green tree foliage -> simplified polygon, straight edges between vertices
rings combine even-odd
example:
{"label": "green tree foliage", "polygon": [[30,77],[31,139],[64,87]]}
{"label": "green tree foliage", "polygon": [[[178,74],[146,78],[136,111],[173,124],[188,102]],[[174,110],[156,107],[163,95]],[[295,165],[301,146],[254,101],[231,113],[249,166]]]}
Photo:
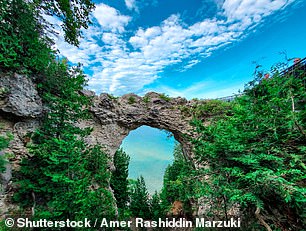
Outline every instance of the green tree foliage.
{"label": "green tree foliage", "polygon": [[73,1],[63,0],[36,0],[32,1],[20,0],[0,0],[0,69],[8,71],[24,71],[44,74],[44,70],[48,67],[50,62],[54,59],[54,52],[51,48],[52,40],[47,32],[53,32],[52,26],[43,18],[42,14],[57,16],[63,22],[62,26],[65,33],[65,40],[74,45],[79,45],[79,40],[82,28],[87,28],[90,23],[89,16],[90,12],[94,9],[94,4],[89,0],[77,0]]}
{"label": "green tree foliage", "polygon": [[141,175],[135,183],[134,187],[132,189],[130,196],[130,210],[133,216],[138,217],[140,217],[146,219],[150,218],[151,212],[150,214],[149,196],[144,179]]}
{"label": "green tree foliage", "polygon": [[114,191],[114,195],[117,201],[117,205],[119,209],[124,209],[126,208],[129,197],[128,196],[128,167],[130,159],[130,157],[121,149],[120,149],[116,151],[114,158],[114,163],[116,170],[112,173],[111,182],[111,186]]}
{"label": "green tree foliage", "polygon": [[212,120],[210,126],[204,126],[201,121],[196,121],[195,125],[200,137],[194,141],[198,164],[207,166],[198,171],[198,175],[202,176],[201,196],[207,199],[207,203],[212,203],[211,210],[212,215],[227,217],[228,210],[234,205],[238,205],[243,213],[245,223],[257,221],[254,225],[257,231],[264,227],[268,230],[286,229],[289,227],[293,230],[299,230],[306,225],[306,215],[305,211],[306,201],[306,168],[305,163],[306,151],[305,120],[306,106],[305,102],[306,96],[305,85],[306,73],[297,69],[293,72],[288,72],[283,75],[276,71],[271,79],[262,79],[262,73],[258,74],[256,79],[249,83],[244,96],[238,98],[233,102],[229,113],[218,120]]}
{"label": "green tree foliage", "polygon": [[52,52],[48,45],[50,40],[46,37],[40,35],[39,24],[34,11],[30,4],[23,0],[2,0],[0,3],[0,68],[3,70],[15,71],[16,70],[24,70],[36,72],[36,73],[44,70],[52,58]]}
{"label": "green tree foliage", "polygon": [[69,69],[65,62],[58,62],[53,62],[48,71],[52,80],[57,83],[57,88],[55,89],[47,84],[43,85],[44,93],[43,98],[49,110],[37,132],[32,136],[34,144],[30,148],[31,157],[22,161],[20,171],[18,176],[19,191],[15,195],[16,201],[26,208],[30,206],[35,213],[35,218],[43,218],[63,220],[69,218],[79,219],[81,218],[112,217],[115,212],[113,206],[114,203],[110,192],[108,189],[110,177],[110,173],[107,169],[107,156],[101,151],[100,147],[88,147],[83,139],[92,131],[88,128],[81,129],[75,125],[79,120],[88,118],[87,109],[89,105],[89,99],[80,93],[85,83],[85,77],[79,69]]}
{"label": "green tree foliage", "polygon": [[162,202],[162,206],[163,210],[167,213],[171,206],[174,201],[182,201],[184,204],[184,208],[186,212],[191,212],[189,206],[192,199],[194,195],[194,189],[195,185],[193,183],[190,179],[192,175],[193,169],[192,165],[186,160],[184,155],[180,144],[176,144],[173,154],[174,156],[174,162],[166,168],[161,196]]}
{"label": "green tree foliage", "polygon": [[[19,171],[14,176],[19,188],[18,192],[14,195],[15,200],[25,209],[31,208],[34,218],[46,218],[54,220],[64,220],[68,218],[79,220],[84,218],[113,217],[115,213],[113,198],[109,190],[110,173],[107,168],[108,159],[98,146],[90,147],[84,141],[86,136],[91,132],[91,128],[81,128],[76,126],[80,120],[89,118],[88,109],[90,100],[80,93],[85,84],[85,77],[79,67],[69,67],[66,60],[56,60],[56,54],[51,48],[52,40],[47,33],[51,28],[43,18],[42,14],[54,15],[63,21],[63,26],[66,41],[77,46],[80,35],[80,30],[87,27],[89,23],[89,14],[94,6],[90,0],[78,0],[74,1],[60,0],[56,1],[38,0],[31,1],[21,0],[1,0],[0,5],[0,71],[5,71],[29,73],[36,82],[46,110],[39,129],[31,136],[33,143],[29,148],[30,156],[22,161]],[[0,145],[6,144],[6,140],[1,138]]]}
{"label": "green tree foliage", "polygon": [[164,215],[162,208],[161,199],[159,194],[156,190],[155,193],[153,195],[151,200],[150,201],[151,218],[153,220],[158,220],[158,219],[163,217]]}
{"label": "green tree foliage", "polygon": [[76,0],[72,1],[66,0],[34,0],[33,2],[35,7],[38,9],[42,9],[47,15],[56,16],[63,21],[62,27],[65,34],[65,40],[69,43],[78,47],[79,43],[79,39],[81,36],[81,28],[87,29],[89,24],[91,23],[89,17],[90,13],[95,7],[94,3],[90,0]]}

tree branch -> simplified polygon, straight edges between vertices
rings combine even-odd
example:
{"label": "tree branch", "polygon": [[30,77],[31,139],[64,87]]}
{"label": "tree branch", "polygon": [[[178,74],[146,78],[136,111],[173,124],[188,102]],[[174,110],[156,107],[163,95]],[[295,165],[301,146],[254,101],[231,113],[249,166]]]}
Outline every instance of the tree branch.
{"label": "tree branch", "polygon": [[265,226],[265,227],[268,231],[272,231],[272,230],[269,225],[265,222],[263,218],[260,214],[260,209],[261,208],[257,207],[255,213],[256,218],[258,219],[263,226]]}

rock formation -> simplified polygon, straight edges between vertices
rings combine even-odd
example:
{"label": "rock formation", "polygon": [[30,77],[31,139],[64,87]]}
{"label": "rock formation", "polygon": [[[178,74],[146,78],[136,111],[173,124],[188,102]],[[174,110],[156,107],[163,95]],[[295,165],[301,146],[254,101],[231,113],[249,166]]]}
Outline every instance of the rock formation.
{"label": "rock formation", "polygon": [[10,142],[9,147],[0,153],[2,155],[9,154],[9,161],[6,166],[6,171],[2,174],[0,174],[0,215],[5,214],[12,205],[6,203],[6,198],[8,197],[11,183],[12,171],[18,167],[20,160],[28,155],[26,145],[27,141],[26,138],[28,133],[33,131],[39,126],[39,117],[42,115],[43,109],[42,101],[37,92],[36,87],[30,79],[23,75],[13,74],[2,74],[0,77],[0,135],[3,136],[11,135],[14,137]]}
{"label": "rock formation", "polygon": [[[94,129],[90,137],[88,137],[88,142],[90,143],[103,145],[108,153],[113,156],[115,152],[120,146],[123,140],[129,133],[131,131],[143,125],[145,125],[171,132],[176,140],[182,144],[184,152],[187,158],[192,158],[192,148],[188,140],[192,129],[190,122],[191,117],[184,115],[181,109],[182,106],[191,106],[194,102],[179,97],[177,98],[169,98],[157,93],[151,92],[142,97],[132,94],[127,94],[121,97],[116,98],[106,94],[102,94],[99,96],[94,96],[91,111],[95,117],[90,121],[83,121],[80,126],[86,126],[93,127]],[[93,92],[84,91],[83,93],[87,95],[93,95]]]}
{"label": "rock formation", "polygon": [[[151,92],[142,97],[132,94],[128,94],[117,98],[104,93],[97,97],[93,92],[83,90],[82,94],[93,97],[93,105],[91,109],[93,117],[91,120],[79,122],[78,126],[83,127],[93,127],[93,132],[87,139],[88,144],[99,144],[103,146],[110,157],[114,156],[115,152],[120,146],[124,138],[133,130],[143,125],[145,125],[171,132],[174,136],[176,140],[182,144],[184,153],[186,157],[192,160],[192,147],[188,140],[192,130],[190,123],[191,116],[182,112],[182,107],[192,107],[196,101],[188,101],[182,98],[170,98],[161,94]],[[8,208],[4,202],[7,192],[11,183],[11,171],[17,168],[20,160],[28,155],[26,147],[27,139],[27,133],[34,131],[39,125],[39,120],[44,110],[41,99],[38,94],[35,84],[30,79],[23,75],[13,74],[1,74],[0,79],[0,135],[12,134],[14,138],[10,143],[9,147],[0,154],[8,153],[12,154],[6,172],[0,176],[0,182],[3,190],[0,193],[0,210],[5,213]],[[113,167],[112,162],[109,166]]]}

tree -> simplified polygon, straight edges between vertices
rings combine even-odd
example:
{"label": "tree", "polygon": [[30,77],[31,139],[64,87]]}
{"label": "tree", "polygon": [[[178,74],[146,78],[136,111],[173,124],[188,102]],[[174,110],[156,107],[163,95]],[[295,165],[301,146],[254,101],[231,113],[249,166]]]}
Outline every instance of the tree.
{"label": "tree", "polygon": [[1,14],[0,27],[0,67],[2,70],[17,71],[28,71],[36,73],[40,72],[46,69],[50,61],[54,58],[53,53],[48,44],[50,40],[46,36],[42,36],[39,31],[39,23],[35,15],[35,12],[31,5],[23,0],[2,0],[0,3]]}
{"label": "tree", "polygon": [[151,219],[155,220],[159,220],[158,219],[163,217],[164,216],[161,205],[161,200],[160,196],[156,190],[155,193],[153,195],[151,200],[150,201],[151,218]]}
{"label": "tree", "polygon": [[173,152],[174,160],[172,164],[167,167],[165,172],[162,191],[161,196],[162,203],[162,207],[165,212],[168,212],[170,207],[174,201],[183,201],[184,205],[185,212],[191,213],[190,202],[193,198],[195,186],[192,180],[189,179],[192,177],[193,169],[192,165],[186,160],[184,155],[180,144],[176,144]]}
{"label": "tree", "polygon": [[136,217],[140,217],[145,219],[150,218],[150,217],[149,196],[144,179],[141,175],[137,180],[135,186],[132,190],[130,197],[131,197],[130,206],[131,213]]}
{"label": "tree", "polygon": [[[79,43],[79,39],[81,36],[81,28],[87,29],[89,24],[91,23],[89,17],[90,13],[95,7],[94,3],[90,0],[76,0],[72,1],[64,0],[34,0],[34,5],[38,10],[42,9],[47,15],[55,16],[63,21],[62,27],[65,34],[65,40],[69,43],[78,47]],[[42,18],[39,19],[42,21]]]}
{"label": "tree", "polygon": [[73,45],[79,45],[79,40],[82,28],[87,28],[90,23],[89,16],[90,12],[94,9],[94,4],[89,0],[76,0],[72,1],[64,0],[35,0],[31,1],[21,0],[1,0],[0,5],[0,69],[7,71],[27,72],[44,75],[44,71],[55,58],[55,51],[50,48],[53,42],[49,35],[50,31],[54,33],[53,28],[43,17],[43,13],[49,15],[57,16],[63,22],[62,26],[64,31],[65,40]]}
{"label": "tree", "polygon": [[47,71],[52,77],[53,83],[49,85],[47,81],[42,87],[44,90],[43,98],[49,110],[44,119],[39,130],[32,135],[33,144],[30,148],[31,157],[27,158],[22,161],[20,171],[17,176],[20,187],[18,192],[14,195],[17,202],[24,208],[32,207],[32,215],[36,218],[44,218],[58,220],[88,218],[95,218],[102,215],[108,219],[115,215],[114,204],[109,188],[110,173],[107,169],[107,157],[101,150],[101,146],[90,147],[85,143],[84,139],[91,131],[90,127],[83,129],[75,125],[80,120],[89,118],[88,109],[90,100],[80,93],[85,83],[85,78],[81,71],[77,68],[70,70],[65,62],[60,61],[52,63]]}
{"label": "tree", "polygon": [[305,132],[305,115],[306,110],[305,103],[306,94],[305,87],[306,73],[302,69],[283,75],[274,69],[274,76],[269,79],[263,79],[262,73],[258,73],[257,78],[249,84],[245,91],[245,95],[236,99],[232,104],[230,111],[217,121],[212,119],[210,125],[206,126],[200,121],[195,122],[196,128],[200,135],[198,139],[194,140],[196,156],[199,163],[208,167],[198,170],[198,175],[202,177],[201,195],[210,201],[213,215],[218,217],[223,212],[223,217],[227,218],[229,209],[234,205],[239,205],[245,220],[253,224],[244,224],[259,230],[263,227],[268,230],[282,229],[287,226],[295,230],[301,230],[305,225],[306,214],[304,209],[306,204],[305,175],[306,170],[305,161],[305,143],[306,139]]}
{"label": "tree", "polygon": [[[51,49],[52,40],[46,32],[48,25],[41,14],[55,15],[63,21],[63,26],[66,41],[74,45],[78,45],[78,40],[81,34],[81,29],[87,27],[89,23],[89,14],[95,5],[89,0],[77,0],[73,1],[63,0],[54,1],[44,0],[2,0],[0,4],[0,71],[20,72],[28,74],[35,81],[46,110],[39,129],[31,135],[33,143],[29,148],[30,156],[22,160],[19,171],[15,171],[15,178],[19,187],[14,196],[15,200],[22,208],[27,209],[31,208],[34,219],[45,218],[55,220],[63,220],[70,218],[77,220],[85,217],[94,219],[100,216],[110,218],[115,215],[114,203],[113,198],[109,190],[110,173],[108,169],[108,158],[99,146],[89,146],[85,141],[85,137],[91,132],[91,128],[81,128],[77,126],[78,122],[89,118],[88,110],[91,100],[80,93],[85,85],[85,77],[79,67],[70,67],[65,60],[56,59],[56,52]],[[0,144],[4,143],[0,139]]]}
{"label": "tree", "polygon": [[125,209],[128,201],[128,168],[130,157],[121,149],[120,149],[116,151],[114,158],[114,165],[116,169],[112,174],[111,181],[110,183],[112,188],[114,191],[114,195],[117,201],[117,207],[121,209]]}

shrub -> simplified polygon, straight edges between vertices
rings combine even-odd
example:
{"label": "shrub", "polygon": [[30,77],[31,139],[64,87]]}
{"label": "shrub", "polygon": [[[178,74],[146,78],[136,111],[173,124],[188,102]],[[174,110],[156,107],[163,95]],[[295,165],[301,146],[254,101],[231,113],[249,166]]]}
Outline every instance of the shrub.
{"label": "shrub", "polygon": [[128,98],[128,103],[130,104],[134,104],[136,101],[135,97],[131,96]]}
{"label": "shrub", "polygon": [[164,94],[161,94],[159,95],[160,99],[164,100],[168,102],[172,99],[167,95],[163,93]]}
{"label": "shrub", "polygon": [[[295,76],[291,75],[279,75],[277,71],[271,79],[250,82],[244,96],[237,98],[231,106],[231,115],[225,115],[209,125],[204,126],[200,120],[195,123],[199,135],[198,139],[193,141],[195,145],[195,151],[197,162],[208,167],[198,170],[198,174],[206,180],[200,181],[201,189],[200,194],[212,204],[211,213],[215,216],[227,218],[229,208],[238,203],[247,226],[252,227],[256,230],[260,229],[260,225],[277,230],[283,227],[290,227],[294,230],[301,230],[305,225],[306,214],[304,209],[306,204],[305,189],[305,143],[306,139],[305,130],[305,115],[306,109],[305,104],[297,111],[294,106],[306,98],[305,85],[305,71]],[[213,105],[205,105],[199,109],[207,111]],[[217,107],[217,113],[221,109],[222,114],[224,110],[213,102]]]}
{"label": "shrub", "polygon": [[150,102],[150,98],[148,96],[144,96],[143,98],[143,102],[146,103],[146,104]]}

